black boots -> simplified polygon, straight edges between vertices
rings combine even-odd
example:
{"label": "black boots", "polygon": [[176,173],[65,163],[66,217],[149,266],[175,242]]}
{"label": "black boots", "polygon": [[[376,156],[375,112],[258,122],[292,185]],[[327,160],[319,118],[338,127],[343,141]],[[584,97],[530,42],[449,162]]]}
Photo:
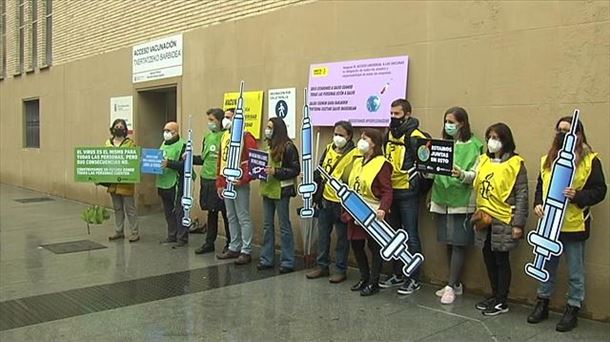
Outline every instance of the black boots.
{"label": "black boots", "polygon": [[556,326],[556,331],[561,332],[567,332],[573,330],[577,325],[577,319],[579,307],[572,306],[566,303],[566,307],[563,316],[559,322]]}
{"label": "black boots", "polygon": [[527,321],[529,323],[535,324],[540,322],[548,318],[548,314],[549,312],[548,308],[549,304],[549,299],[539,298],[534,309],[530,315],[528,316]]}

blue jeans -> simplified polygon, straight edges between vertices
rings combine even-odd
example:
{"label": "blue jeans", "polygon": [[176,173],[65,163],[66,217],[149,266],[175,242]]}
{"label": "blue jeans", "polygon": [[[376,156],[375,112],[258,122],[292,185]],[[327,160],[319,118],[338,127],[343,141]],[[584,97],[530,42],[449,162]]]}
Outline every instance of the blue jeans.
{"label": "blue jeans", "polygon": [[252,243],[253,231],[251,218],[249,210],[250,184],[240,186],[235,186],[235,190],[237,193],[237,199],[224,199],[225,204],[227,211],[227,215],[229,222],[229,227],[231,239],[229,246],[229,250],[236,252],[240,252],[244,254],[250,255],[252,251]]}
{"label": "blue jeans", "polygon": [[[562,241],[563,245],[563,254],[567,259],[569,279],[568,299],[567,302],[570,306],[580,307],[585,295],[585,267],[584,263],[585,245],[585,241]],[[551,297],[553,293],[556,280],[556,273],[559,263],[560,256],[550,258],[546,265],[546,269],[549,273],[549,280],[545,283],[540,283],[537,291],[538,297],[547,299]]]}
{"label": "blue jeans", "polygon": [[275,253],[275,234],[274,217],[276,210],[279,218],[281,248],[280,259],[280,266],[293,269],[294,267],[294,237],[290,221],[289,208],[290,197],[285,197],[278,200],[273,199],[263,196],[263,227],[264,231],[263,238],[263,244],[260,259],[260,264],[265,265],[273,265]]}
{"label": "blue jeans", "polygon": [[[421,253],[422,251],[418,227],[419,201],[419,196],[416,192],[408,196],[404,199],[394,200],[392,204],[390,216],[388,222],[395,230],[404,229],[408,235],[407,245],[410,253]],[[393,263],[394,274],[398,276],[403,274],[402,269],[403,265],[402,261],[395,261]],[[414,271],[410,278],[419,282],[420,272],[420,267]]]}
{"label": "blue jeans", "polygon": [[341,204],[323,200],[323,206],[319,209],[318,226],[318,252],[317,263],[319,267],[324,269],[329,267],[330,261],[330,248],[331,236],[334,226],[337,237],[335,253],[336,253],[336,268],[338,273],[346,273],[347,269],[347,263],[349,252],[349,245],[347,235],[347,224],[343,223],[340,218],[341,210]]}

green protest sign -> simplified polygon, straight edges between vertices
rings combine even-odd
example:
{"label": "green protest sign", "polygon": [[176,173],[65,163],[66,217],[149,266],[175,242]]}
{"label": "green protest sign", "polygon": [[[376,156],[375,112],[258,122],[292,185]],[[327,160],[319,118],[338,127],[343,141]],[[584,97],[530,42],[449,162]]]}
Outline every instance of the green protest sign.
{"label": "green protest sign", "polygon": [[74,169],[76,182],[115,183],[140,183],[140,147],[127,148],[105,147],[76,147],[74,157],[75,165]]}

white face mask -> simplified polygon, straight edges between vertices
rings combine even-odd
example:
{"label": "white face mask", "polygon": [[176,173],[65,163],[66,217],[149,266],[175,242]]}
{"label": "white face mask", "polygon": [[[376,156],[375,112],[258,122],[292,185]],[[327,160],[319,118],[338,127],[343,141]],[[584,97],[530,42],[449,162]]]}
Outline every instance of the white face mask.
{"label": "white face mask", "polygon": [[357,144],[357,146],[360,152],[364,153],[363,154],[368,152],[370,148],[369,142],[363,139],[360,139]]}
{"label": "white face mask", "polygon": [[333,142],[337,148],[343,148],[347,143],[347,139],[344,137],[337,135],[336,134],[333,138]]}
{"label": "white face mask", "polygon": [[491,153],[495,153],[499,152],[502,148],[502,143],[498,140],[493,139],[489,139],[487,144],[488,146],[488,151]]}
{"label": "white face mask", "polygon": [[168,141],[172,139],[173,138],[173,134],[170,132],[165,131],[164,133],[163,131],[163,137],[165,141]]}
{"label": "white face mask", "polygon": [[231,128],[232,120],[228,118],[224,117],[222,121],[222,125],[224,129],[229,129]]}
{"label": "white face mask", "polygon": [[270,128],[266,128],[265,131],[265,136],[267,139],[271,139],[273,135],[273,129]]}

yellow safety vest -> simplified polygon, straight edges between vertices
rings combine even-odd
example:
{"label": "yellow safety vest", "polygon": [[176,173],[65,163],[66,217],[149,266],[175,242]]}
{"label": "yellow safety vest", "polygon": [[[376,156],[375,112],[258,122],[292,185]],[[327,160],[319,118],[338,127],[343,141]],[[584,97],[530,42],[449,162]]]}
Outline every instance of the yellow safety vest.
{"label": "yellow safety vest", "polygon": [[362,195],[365,200],[375,208],[379,208],[380,200],[373,194],[372,185],[375,178],[377,176],[386,160],[383,156],[377,156],[370,160],[364,165],[364,157],[359,157],[354,160],[353,166],[349,176],[348,184],[350,188]]}
{"label": "yellow safety vest", "polygon": [[222,136],[221,139],[220,150],[221,148],[221,153],[220,164],[219,173],[221,176],[224,169],[225,168],[226,168],[228,161],[229,150],[230,138],[230,131],[226,130]]}
{"label": "yellow safety vest", "polygon": [[478,168],[477,175],[474,182],[474,188],[476,192],[476,208],[484,211],[498,220],[510,225],[512,214],[512,208],[506,201],[511,193],[516,181],[517,176],[524,161],[522,157],[515,155],[506,161],[502,162],[494,162],[485,154],[481,158]]}
{"label": "yellow safety vest", "polygon": [[[564,215],[563,223],[561,229],[562,232],[581,232],[585,231],[585,222],[584,209],[579,208],[578,206],[568,201],[567,209]],[[576,172],[575,172],[571,187],[578,191],[584,187],[590,175],[592,168],[592,161],[598,154],[590,152],[584,156],[576,167]],[[546,198],[550,183],[551,173],[551,169],[545,169],[544,166],[547,156],[546,155],[541,158],[540,171],[543,187],[543,199]]]}
{"label": "yellow safety vest", "polygon": [[[338,179],[341,179],[345,171],[352,163],[355,157],[359,155],[359,152],[357,148],[353,148],[343,157],[335,167],[333,171],[331,176],[332,176]],[[325,157],[322,163],[322,167],[328,172],[330,171],[332,167],[336,164],[338,159],[342,157],[342,155],[334,150],[332,142],[331,144],[327,145]],[[325,183],[323,194],[323,198],[327,200],[332,202],[339,203],[339,199],[335,192],[329,184]]]}
{"label": "yellow safety vest", "polygon": [[393,166],[393,171],[391,180],[393,189],[409,189],[409,175],[407,171],[402,169],[407,151],[407,139],[411,137],[422,138],[427,138],[422,132],[417,129],[415,129],[408,138],[405,134],[399,138],[394,138],[390,132],[388,135],[388,141],[385,145],[384,153],[385,157]]}

